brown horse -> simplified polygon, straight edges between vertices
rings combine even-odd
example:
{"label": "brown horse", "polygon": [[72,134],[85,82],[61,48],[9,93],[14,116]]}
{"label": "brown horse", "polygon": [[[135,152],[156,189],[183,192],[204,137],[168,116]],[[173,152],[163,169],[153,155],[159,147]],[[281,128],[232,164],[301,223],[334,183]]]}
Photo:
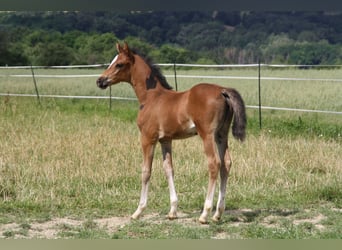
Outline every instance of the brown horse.
{"label": "brown horse", "polygon": [[212,219],[218,221],[225,209],[225,197],[227,180],[231,165],[231,160],[228,149],[228,133],[230,125],[233,119],[232,134],[237,139],[243,141],[245,137],[246,119],[245,108],[243,100],[238,92],[231,88],[222,87],[215,84],[201,83],[184,92],[175,92],[157,67],[129,48],[126,42],[122,47],[118,42],[116,46],[118,53],[109,66],[97,80],[97,86],[104,89],[109,86],[123,81],[130,83],[134,90],[140,104],[140,110],[137,119],[137,123],[141,133],[141,141],[143,154],[142,177],[142,185],[140,201],[137,209],[131,218],[135,219],[139,217],[147,205],[148,187],[150,178],[155,145],[160,142],[163,156],[163,166],[169,186],[171,208],[167,218],[172,219],[177,218],[177,195],[175,190],[171,148],[173,139],[184,139],[198,134],[203,139],[204,150],[208,160],[209,176],[209,183],[203,211],[199,219],[200,223],[207,223],[208,217],[212,210],[215,187],[219,172],[221,181],[216,211]]}

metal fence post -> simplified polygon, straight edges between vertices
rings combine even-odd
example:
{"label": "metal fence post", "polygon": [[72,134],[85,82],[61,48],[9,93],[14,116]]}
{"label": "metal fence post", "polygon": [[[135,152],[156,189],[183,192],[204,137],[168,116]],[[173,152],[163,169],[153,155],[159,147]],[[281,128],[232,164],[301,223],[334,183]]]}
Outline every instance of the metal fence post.
{"label": "metal fence post", "polygon": [[259,107],[259,126],[260,130],[262,128],[262,124],[261,109],[261,68],[260,59],[258,59],[258,91]]}
{"label": "metal fence post", "polygon": [[109,110],[113,109],[112,108],[112,89],[110,85],[109,90]]}
{"label": "metal fence post", "polygon": [[40,98],[37,86],[35,77],[33,67],[31,64],[31,68],[30,66],[31,70],[33,79],[35,90],[37,97],[37,98],[39,105],[41,105]]}
{"label": "metal fence post", "polygon": [[175,85],[176,91],[178,91],[177,77],[176,68],[176,63],[174,63],[174,71]]}

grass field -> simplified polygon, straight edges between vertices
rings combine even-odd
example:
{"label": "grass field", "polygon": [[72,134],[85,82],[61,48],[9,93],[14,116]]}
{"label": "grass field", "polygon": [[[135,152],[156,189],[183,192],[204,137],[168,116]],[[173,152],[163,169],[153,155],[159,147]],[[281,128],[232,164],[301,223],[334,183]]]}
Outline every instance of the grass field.
{"label": "grass field", "polygon": [[[342,111],[342,101],[340,97],[341,86],[342,82],[326,81],[298,81],[276,80],[263,80],[261,84],[261,98],[263,106],[283,107],[294,108],[312,109],[338,111]],[[102,69],[35,69],[35,75],[96,75],[92,77],[68,78],[36,78],[39,91],[40,94],[78,95],[80,96],[91,95],[100,96],[109,95],[108,91],[103,91],[95,86],[96,76],[101,74]],[[177,69],[178,80],[178,91],[185,90],[199,82],[212,82],[238,89],[241,93],[248,105],[258,105],[258,80],[225,79],[187,78],[181,78],[182,75],[209,76],[232,76],[257,77],[258,73],[256,69],[194,70]],[[261,77],[303,78],[316,79],[342,79],[342,69],[301,70],[297,69],[266,69],[261,70]],[[28,75],[28,77],[0,77],[1,81],[1,93],[29,93],[34,94],[35,90],[31,75],[31,71],[22,69],[0,69],[0,75]],[[128,84],[119,84],[112,89],[112,96],[129,97],[135,97],[134,92]],[[175,87],[173,71],[166,69],[164,73],[171,85]]]}
{"label": "grass field", "polygon": [[[248,109],[248,134],[246,142],[241,144],[231,138],[230,143],[233,166],[229,180],[226,204],[227,210],[221,222],[201,225],[197,222],[205,196],[208,176],[201,142],[198,137],[174,142],[175,185],[178,193],[180,218],[171,222],[165,218],[169,208],[168,186],[162,168],[160,147],[156,151],[149,197],[149,204],[144,217],[138,221],[130,221],[129,217],[134,211],[139,200],[141,155],[138,130],[134,122],[139,107],[136,101],[113,101],[112,111],[108,109],[108,100],[42,99],[39,106],[34,98],[5,97],[0,97],[0,238],[172,238],[237,238],[242,239],[249,238],[342,238],[342,178],[341,143],[342,119],[340,115],[277,111],[263,111],[263,129],[259,131],[257,110]],[[263,86],[263,105],[341,111],[342,105],[340,95],[342,88],[341,83],[327,82],[276,82],[264,81]],[[37,78],[40,94],[99,95],[108,95],[107,91],[98,90],[95,85],[95,78],[63,79]],[[341,78],[342,70],[268,70],[263,76],[326,78]],[[247,105],[257,105],[256,80],[224,80],[223,84],[239,89]],[[34,93],[32,79],[3,77],[1,81],[1,92],[22,93]],[[134,92],[122,84],[112,88],[113,95],[133,96]],[[65,70],[56,72],[66,74],[95,74],[102,71]],[[232,70],[231,75],[255,75],[253,70]],[[182,86],[178,80],[180,89],[193,85],[195,81],[185,78]],[[206,72],[183,71],[177,74],[195,74],[202,75]],[[57,73],[52,71],[43,70],[35,74]],[[223,71],[214,71],[205,74],[221,74]]]}

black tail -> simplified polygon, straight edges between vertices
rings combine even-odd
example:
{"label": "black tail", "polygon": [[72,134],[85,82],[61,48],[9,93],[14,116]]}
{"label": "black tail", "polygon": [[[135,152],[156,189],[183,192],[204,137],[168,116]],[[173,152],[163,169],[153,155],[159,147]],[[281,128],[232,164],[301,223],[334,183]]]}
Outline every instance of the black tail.
{"label": "black tail", "polygon": [[246,116],[245,105],[243,100],[239,92],[234,89],[230,88],[229,88],[222,90],[222,95],[224,96],[226,100],[228,105],[232,107],[234,114],[232,129],[232,133],[235,138],[241,141],[244,141],[246,134],[246,127],[247,121]]}

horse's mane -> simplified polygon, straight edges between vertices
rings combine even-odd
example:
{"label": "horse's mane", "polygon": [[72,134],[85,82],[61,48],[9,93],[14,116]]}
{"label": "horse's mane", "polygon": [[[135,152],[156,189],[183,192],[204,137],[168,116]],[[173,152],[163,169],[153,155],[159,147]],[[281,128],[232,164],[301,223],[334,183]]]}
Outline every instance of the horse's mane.
{"label": "horse's mane", "polygon": [[159,81],[162,86],[167,89],[172,89],[172,87],[167,81],[165,77],[161,72],[160,68],[155,64],[153,62],[151,58],[141,54],[142,53],[137,52],[137,50],[135,49],[130,50],[135,54],[140,56],[146,63],[150,68],[151,70],[151,75],[149,79],[148,79],[146,83],[147,85],[147,89],[155,88],[156,84],[154,77],[156,77]]}

